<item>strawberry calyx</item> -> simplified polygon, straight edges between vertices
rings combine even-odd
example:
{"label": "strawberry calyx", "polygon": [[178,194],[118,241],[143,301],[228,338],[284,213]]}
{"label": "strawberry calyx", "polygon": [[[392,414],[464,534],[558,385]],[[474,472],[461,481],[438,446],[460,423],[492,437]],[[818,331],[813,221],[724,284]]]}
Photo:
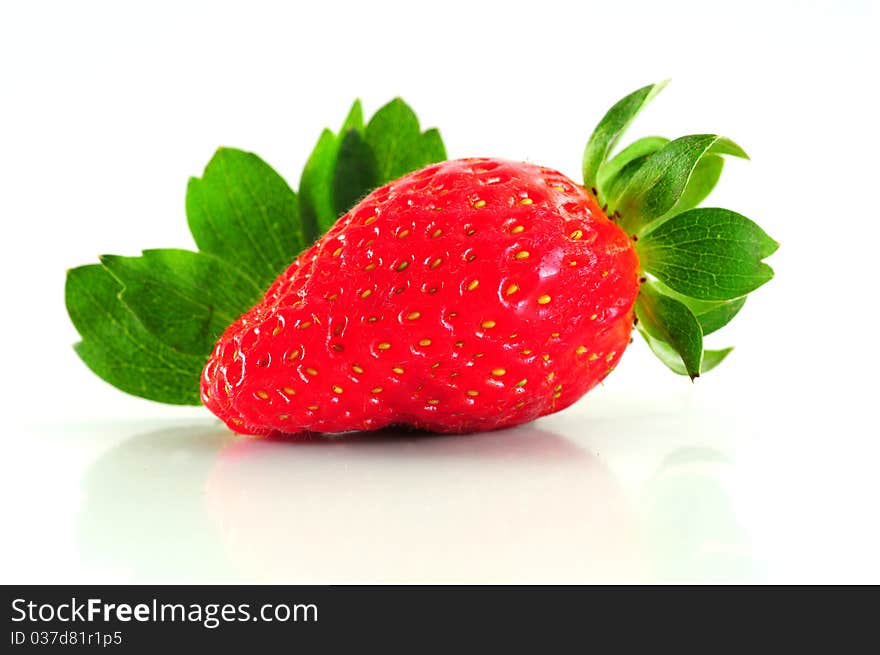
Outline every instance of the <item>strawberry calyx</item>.
{"label": "strawberry calyx", "polygon": [[702,338],[726,325],[741,309],[748,294],[771,279],[774,271],[763,261],[779,247],[754,221],[728,209],[699,207],[720,179],[725,156],[749,159],[744,150],[730,139],[714,134],[687,135],[672,140],[657,136],[642,137],[611,156],[621,137],[643,107],[665,87],[666,81],[640,88],[617,102],[603,117],[589,139],[583,155],[583,185],[591,191],[605,211],[633,240],[640,261],[643,284],[636,302],[636,325],[655,355],[674,372],[694,378],[718,365],[733,349],[705,350]]}

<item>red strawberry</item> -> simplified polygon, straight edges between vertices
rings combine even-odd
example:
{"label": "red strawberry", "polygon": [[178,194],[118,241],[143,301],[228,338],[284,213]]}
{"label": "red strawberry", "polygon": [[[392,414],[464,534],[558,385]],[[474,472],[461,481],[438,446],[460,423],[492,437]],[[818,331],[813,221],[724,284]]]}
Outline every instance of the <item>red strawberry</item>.
{"label": "red strawberry", "polygon": [[[304,171],[298,195],[256,155],[222,148],[187,190],[187,218],[200,251],[152,250],[137,258],[112,257],[69,271],[64,293],[69,313],[83,339],[75,350],[91,369],[123,391],[162,402],[192,404],[200,400],[237,432],[253,434],[374,430],[393,423],[452,434],[514,425],[566,408],[602,380],[618,362],[635,324],[652,351],[670,370],[693,380],[721,363],[733,348],[708,349],[704,340],[734,319],[750,294],[774,276],[765,261],[779,245],[749,218],[725,208],[701,206],[719,179],[726,157],[748,158],[735,142],[716,134],[644,137],[618,149],[621,137],[641,109],[665,86],[663,82],[639,88],[611,106],[590,136],[582,156],[583,187],[553,170],[529,164],[489,159],[448,160],[408,174],[370,193],[288,266],[287,258],[366,188],[446,155],[437,131],[420,132],[414,113],[399,99],[381,108],[366,126],[357,101],[338,136],[326,129]],[[260,302],[228,327],[210,353],[212,337],[285,265]]]}
{"label": "red strawberry", "polygon": [[631,240],[603,212],[587,191],[556,171],[529,164],[490,159],[465,159],[434,164],[373,191],[276,279],[263,301],[225,330],[204,370],[201,387],[204,404],[236,431],[251,434],[372,430],[394,423],[440,432],[466,432],[511,426],[566,408],[602,380],[617,362],[630,340],[634,302],[639,290],[639,263]]}

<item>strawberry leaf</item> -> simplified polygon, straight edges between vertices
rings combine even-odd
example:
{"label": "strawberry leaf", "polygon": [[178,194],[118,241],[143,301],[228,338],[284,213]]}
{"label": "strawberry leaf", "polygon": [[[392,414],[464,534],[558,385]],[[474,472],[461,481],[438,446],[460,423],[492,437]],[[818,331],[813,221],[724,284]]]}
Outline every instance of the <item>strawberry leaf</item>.
{"label": "strawberry leaf", "polygon": [[778,249],[778,244],[751,220],[733,211],[717,208],[698,208],[677,215],[661,223],[638,241],[637,248],[643,268],[676,292],[700,300],[729,300],[744,296],[772,278],[773,270],[761,261]]}
{"label": "strawberry leaf", "polygon": [[734,349],[733,347],[727,347],[727,348],[715,350],[704,350],[703,359],[701,366],[701,374],[708,372],[718,366]]}
{"label": "strawberry leaf", "polygon": [[[643,162],[652,154],[669,143],[669,139],[657,136],[641,138],[626,147],[619,153],[600,167],[597,176],[597,185],[604,198],[609,204],[613,204],[608,188],[613,185],[618,187],[621,183],[615,181],[623,168],[628,166],[634,161]],[[639,168],[637,167],[629,167],[634,171]]]}
{"label": "strawberry leaf", "polygon": [[661,293],[653,283],[647,281],[641,287],[635,308],[640,327],[647,335],[668,345],[680,358],[688,375],[693,379],[700,375],[703,350],[702,343],[702,331],[698,320],[685,304],[671,297]]}
{"label": "strawberry leaf", "polygon": [[746,296],[739,298],[714,304],[712,307],[700,312],[693,307],[693,303],[698,302],[691,299],[685,302],[694,312],[700,324],[704,336],[713,333],[726,325],[735,317],[745,304]]}
{"label": "strawberry leaf", "polygon": [[696,164],[687,183],[684,191],[669,214],[681,213],[696,207],[705,200],[714,188],[719,180],[723,169],[724,161],[720,155],[706,154]]}
{"label": "strawberry leaf", "polygon": [[260,288],[266,289],[307,244],[299,217],[299,206],[296,195],[279,175],[256,155],[232,148],[220,148],[209,162],[201,179],[192,177],[187,188],[186,205],[189,226],[199,250],[214,255],[244,273]]}
{"label": "strawberry leaf", "polygon": [[420,147],[421,146],[423,157],[430,163],[434,163],[446,160],[448,156],[439,131],[435,127],[425,131],[422,135]]}
{"label": "strawberry leaf", "polygon": [[389,182],[405,174],[446,158],[446,152],[436,130],[430,130],[425,133],[421,132],[418,119],[412,109],[401,98],[396,98],[378,110],[366,126],[365,133],[366,141],[372,149],[378,166],[379,177],[376,186]]}
{"label": "strawberry leaf", "polygon": [[725,359],[734,349],[733,347],[727,347],[727,348],[715,350],[704,350],[703,354],[703,358],[701,366],[701,375],[713,369]]}
{"label": "strawberry leaf", "polygon": [[688,306],[699,321],[704,336],[712,333],[723,327],[731,321],[743,307],[747,297],[745,296],[726,301],[714,301],[700,300],[680,294],[657,280],[652,283],[664,294],[678,300]]}
{"label": "strawberry leaf", "polygon": [[[681,358],[669,344],[659,339],[652,338],[645,330],[639,329],[642,335],[655,355],[672,371],[680,375],[688,375],[688,372]],[[721,363],[734,348],[731,347],[719,350],[704,350],[700,371],[701,375],[711,370]]]}
{"label": "strawberry leaf", "polygon": [[101,265],[88,265],[68,270],[65,288],[65,298],[69,316],[83,339],[73,348],[90,369],[107,382],[128,393],[159,402],[184,405],[200,405],[199,382],[205,358],[172,349],[154,336],[120,300],[121,284]]}
{"label": "strawberry leaf", "polygon": [[305,166],[300,181],[299,196],[301,218],[307,242],[313,242],[336,221],[336,212],[332,189],[332,175],[335,168],[339,145],[337,136],[330,129],[324,129]]}
{"label": "strawberry leaf", "polygon": [[673,371],[695,377],[719,364],[732,349],[702,351],[702,337],[727,325],[743,307],[747,293],[772,277],[772,270],[761,261],[778,246],[751,221],[727,210],[694,210],[715,188],[724,167],[723,154],[748,158],[742,148],[726,138],[707,134],[686,136],[672,141],[656,136],[638,139],[609,160],[607,155],[629,122],[656,90],[646,86],[614,106],[594,133],[584,157],[584,176],[606,213],[636,240],[640,263],[652,280],[643,286],[635,307],[640,330],[654,353]]}
{"label": "strawberry leaf", "polygon": [[[340,214],[349,208],[340,209],[334,182],[339,161],[339,153],[341,145],[346,136],[352,133],[363,136],[364,124],[361,102],[357,99],[353,104],[338,135],[327,129],[323,131],[305,166],[301,176],[299,194],[301,215],[308,243],[315,241],[319,236],[333,225]],[[350,153],[340,166],[347,169],[358,168],[357,157],[352,162]],[[355,197],[364,192],[361,187],[351,191],[349,195]],[[374,181],[370,179],[366,189],[368,191]]]}
{"label": "strawberry leaf", "polygon": [[336,220],[373,189],[423,166],[446,159],[446,151],[438,131],[434,128],[422,133],[415,113],[402,99],[398,98],[383,106],[365,126],[360,101],[355,102],[340,132],[336,134],[329,130],[324,130],[305,167],[300,182],[299,196],[303,221],[310,243],[331,227]]}
{"label": "strawberry leaf", "polygon": [[[745,152],[733,142],[717,135],[702,134],[685,136],[672,141],[649,157],[630,178],[626,186],[616,199],[616,204],[613,208],[622,215],[622,226],[629,232],[639,232],[670,212],[683,197],[692,175],[700,160],[705,156],[725,154],[746,158]],[[706,184],[702,184],[694,193],[694,197],[699,198],[701,190],[705,190]]]}
{"label": "strawberry leaf", "polygon": [[144,250],[141,257],[102,256],[101,262],[122,287],[120,298],[147,330],[161,339],[164,344],[178,351],[207,357],[217,339],[228,325],[235,321],[244,310],[257,302],[264,291],[236,269],[212,255],[174,249]]}
{"label": "strawberry leaf", "polygon": [[378,165],[372,150],[360,132],[352,129],[343,136],[339,148],[338,156],[333,177],[333,197],[336,216],[340,216],[353,206],[376,186],[379,178]]}
{"label": "strawberry leaf", "polygon": [[628,95],[616,103],[605,115],[599,123],[590,137],[584,151],[582,165],[584,185],[587,189],[599,189],[598,172],[623,134],[643,107],[666,86],[667,80],[659,83],[645,86]]}

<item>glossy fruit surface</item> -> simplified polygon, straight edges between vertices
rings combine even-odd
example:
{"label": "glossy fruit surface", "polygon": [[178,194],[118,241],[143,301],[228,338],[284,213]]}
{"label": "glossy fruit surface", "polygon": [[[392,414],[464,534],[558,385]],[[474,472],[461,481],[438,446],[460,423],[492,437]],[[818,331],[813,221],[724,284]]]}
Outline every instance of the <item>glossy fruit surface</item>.
{"label": "glossy fruit surface", "polygon": [[631,240],[606,217],[588,192],[557,171],[529,164],[492,159],[462,159],[431,165],[375,190],[341,218],[320,240],[298,257],[270,288],[262,302],[234,322],[219,340],[205,368],[201,385],[203,403],[236,431],[253,434],[371,430],[399,423],[438,432],[467,432],[515,425],[565,408],[597,384],[614,367],[630,340],[634,304],[639,288],[639,263]]}

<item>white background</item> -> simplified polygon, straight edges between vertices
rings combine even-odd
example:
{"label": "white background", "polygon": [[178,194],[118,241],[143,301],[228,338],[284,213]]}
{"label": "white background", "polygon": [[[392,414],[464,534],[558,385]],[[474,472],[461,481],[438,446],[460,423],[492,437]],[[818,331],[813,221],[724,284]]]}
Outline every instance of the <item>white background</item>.
{"label": "white background", "polygon": [[[1,582],[250,581],[297,582],[462,582],[711,581],[880,582],[878,492],[876,243],[878,237],[877,10],[870,2],[447,2],[190,3],[4,2],[0,18],[0,211],[2,219],[2,437],[0,575]],[[384,440],[303,446],[233,437],[202,409],[167,407],[126,396],[92,375],[69,348],[78,339],[63,306],[64,270],[106,253],[133,254],[146,247],[192,247],[183,212],[185,186],[221,144],[256,151],[296,186],[302,166],[322,126],[338,127],[354,97],[361,96],[369,113],[399,94],[418,111],[424,126],[439,125],[451,156],[492,155],[544,163],[577,177],[584,140],[609,105],[634,88],[671,76],[672,81],[627,135],[720,132],[743,144],[753,161],[731,161],[710,202],[754,217],[782,246],[771,260],[778,277],[751,297],[737,322],[712,339],[713,345],[738,347],[725,364],[693,384],[667,373],[638,339],[608,381],[568,411],[510,431],[471,437]]]}

